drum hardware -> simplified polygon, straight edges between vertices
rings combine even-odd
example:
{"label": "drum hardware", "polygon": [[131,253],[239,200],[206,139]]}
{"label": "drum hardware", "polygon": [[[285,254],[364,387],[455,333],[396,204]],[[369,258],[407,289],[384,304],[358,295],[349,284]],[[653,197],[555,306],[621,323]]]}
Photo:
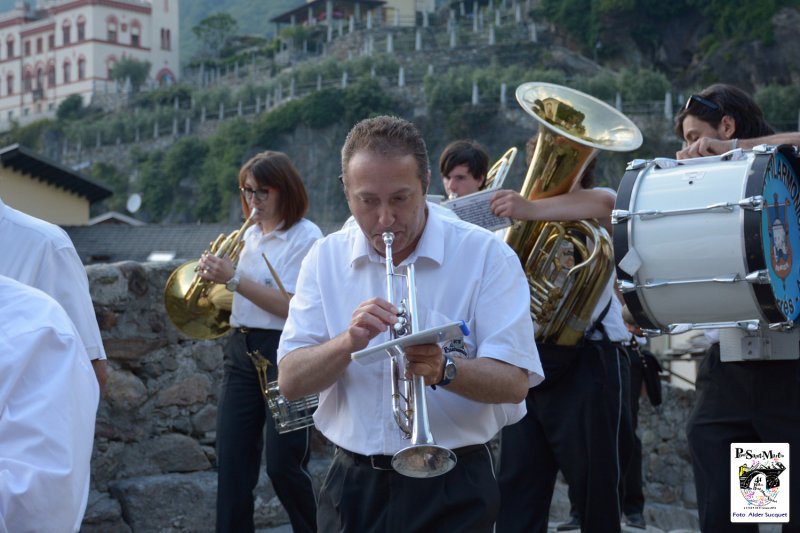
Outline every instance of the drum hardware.
{"label": "drum hardware", "polygon": [[270,413],[274,419],[276,431],[281,434],[309,427],[314,424],[313,415],[319,403],[318,395],[311,395],[290,401],[281,395],[277,381],[268,382],[267,372],[272,363],[257,349],[247,352],[256,369],[261,391]]}
{"label": "drum hardware", "polygon": [[631,217],[638,216],[643,220],[670,216],[690,214],[702,214],[710,212],[732,212],[736,206],[741,208],[756,211],[761,211],[765,203],[762,196],[759,195],[743,199],[736,203],[728,202],[713,204],[703,207],[666,210],[648,210],[633,212],[625,210],[612,210],[612,223],[616,224],[627,221]]}
{"label": "drum hardware", "polygon": [[724,362],[743,361],[794,360],[800,358],[800,333],[797,329],[776,331],[761,328],[755,331],[738,329],[720,329],[720,360]]}
{"label": "drum hardware", "polygon": [[666,280],[662,279],[654,280],[646,280],[644,283],[636,284],[629,281],[618,281],[618,287],[623,294],[640,289],[649,289],[675,285],[682,285],[702,283],[735,283],[744,281],[753,284],[766,284],[770,283],[769,277],[766,270],[751,273],[743,277],[738,274],[732,274],[707,278],[700,278],[680,279]]}
{"label": "drum hardware", "polygon": [[678,334],[693,330],[722,329],[737,329],[749,332],[756,332],[762,329],[762,323],[756,319],[751,320],[747,320],[724,322],[692,323],[677,323],[668,325],[666,329],[666,333],[671,334]]}

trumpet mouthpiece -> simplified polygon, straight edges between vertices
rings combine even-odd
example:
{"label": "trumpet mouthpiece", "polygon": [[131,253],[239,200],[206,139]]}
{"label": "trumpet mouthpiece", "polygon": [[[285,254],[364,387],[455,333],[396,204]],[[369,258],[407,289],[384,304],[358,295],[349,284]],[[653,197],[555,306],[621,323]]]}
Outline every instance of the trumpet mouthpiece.
{"label": "trumpet mouthpiece", "polygon": [[452,192],[448,195],[448,199],[451,200],[458,198],[458,197],[457,193],[453,192]]}
{"label": "trumpet mouthpiece", "polygon": [[391,232],[383,232],[382,237],[384,242],[387,246],[392,244],[394,239],[394,234]]}

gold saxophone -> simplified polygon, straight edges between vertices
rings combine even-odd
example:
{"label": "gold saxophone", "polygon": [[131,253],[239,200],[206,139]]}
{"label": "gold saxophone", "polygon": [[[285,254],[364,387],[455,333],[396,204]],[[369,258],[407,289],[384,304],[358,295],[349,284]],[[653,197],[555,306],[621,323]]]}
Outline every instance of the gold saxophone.
{"label": "gold saxophone", "polygon": [[[198,259],[184,263],[170,275],[164,290],[164,301],[167,315],[175,327],[189,337],[197,339],[211,339],[223,336],[230,328],[229,321],[232,305],[233,294],[223,286],[198,276]],[[244,244],[243,239],[244,233],[255,221],[256,210],[254,208],[241,227],[227,236],[220,234],[205,253],[228,258],[235,268],[238,262],[239,254]]]}
{"label": "gold saxophone", "polygon": [[[577,220],[568,222],[516,221],[506,234],[506,241],[519,256],[527,276],[531,294],[531,314],[537,324],[535,341],[571,347],[580,341],[591,320],[591,314],[612,274],[614,266],[612,243],[607,231],[594,220]],[[602,150],[626,152],[637,149],[642,144],[642,135],[636,125],[616,109],[584,93],[558,85],[534,82],[520,85],[516,91],[517,102],[538,122],[538,142],[520,193],[529,201],[567,193],[580,178],[592,159]]]}

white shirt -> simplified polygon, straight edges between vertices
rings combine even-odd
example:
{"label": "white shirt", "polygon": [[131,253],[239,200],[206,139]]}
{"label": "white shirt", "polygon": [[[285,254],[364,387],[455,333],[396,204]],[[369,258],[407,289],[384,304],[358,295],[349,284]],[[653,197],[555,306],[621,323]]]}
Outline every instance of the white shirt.
{"label": "white shirt", "polygon": [[62,308],[47,294],[0,275],[0,418],[0,533],[62,533],[79,529],[88,498],[90,469],[96,411],[99,399],[99,387],[78,333]]}
{"label": "white shirt", "polygon": [[[261,254],[265,254],[278,276],[285,290],[292,295],[295,291],[296,283],[302,261],[315,241],[322,237],[322,232],[314,223],[306,219],[302,219],[287,230],[277,229],[265,234],[258,225],[251,226],[245,233],[244,246],[240,254],[237,266],[237,272],[246,277],[275,289],[280,290]],[[273,314],[259,307],[238,292],[234,294],[230,323],[234,327],[244,326],[254,328],[282,330],[286,319]]]}
{"label": "white shirt", "polygon": [[[441,216],[429,209],[429,217],[416,250],[400,266],[415,263],[419,324],[423,329],[458,320],[467,322],[471,333],[462,341],[452,341],[443,348],[452,355],[463,354],[467,358],[488,357],[528,370],[530,387],[542,381],[543,373],[534,341],[527,283],[516,254],[488,231],[460,220]],[[278,360],[295,349],[326,342],[347,329],[353,311],[361,302],[376,296],[387,298],[385,263],[366,239],[358,226],[350,226],[317,242],[304,261],[278,350]],[[365,365],[352,361],[341,377],[330,387],[320,393],[320,404],[314,416],[316,427],[335,444],[361,454],[391,454],[408,445],[393,419],[390,394],[390,367],[387,360]],[[490,404],[470,400],[440,387],[426,389],[431,427],[436,442],[451,449],[486,442],[504,426],[519,421],[525,412],[525,404]],[[389,340],[388,330],[371,341],[373,345]]]}
{"label": "white shirt", "polygon": [[65,310],[79,332],[90,359],[107,359],[91,299],[86,271],[68,235],[58,226],[28,215],[6,205],[0,199],[0,250],[0,274],[41,290],[55,299]]}
{"label": "white shirt", "polygon": [[[588,328],[591,328],[594,323],[611,300],[611,304],[606,314],[601,322],[610,341],[615,342],[626,342],[630,339],[631,335],[626,326],[622,314],[622,305],[615,293],[614,285],[616,280],[616,276],[612,274],[611,278],[607,283],[591,315],[591,321]],[[593,340],[599,340],[602,336],[601,332],[595,331],[589,338]]]}

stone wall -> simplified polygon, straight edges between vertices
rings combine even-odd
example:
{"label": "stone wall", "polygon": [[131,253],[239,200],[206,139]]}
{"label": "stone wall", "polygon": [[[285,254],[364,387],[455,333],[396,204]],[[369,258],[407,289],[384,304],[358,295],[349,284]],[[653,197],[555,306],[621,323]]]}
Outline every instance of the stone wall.
{"label": "stone wall", "polygon": [[[178,263],[122,263],[87,267],[94,304],[110,363],[110,375],[98,413],[92,471],[92,490],[82,529],[86,533],[160,532],[165,533],[213,531],[216,484],[215,466],[215,417],[222,362],[222,340],[200,341],[184,338],[168,321],[162,301],[166,279]],[[647,515],[653,525],[663,523],[662,528],[695,527],[694,493],[684,428],[693,393],[667,387],[664,404],[657,412],[644,402],[639,425],[645,451],[644,467],[646,479]],[[263,472],[256,499],[256,527],[262,529],[289,523]],[[311,467],[318,484],[328,463],[329,449],[320,436],[316,435]],[[553,517],[565,517],[568,506],[562,486],[553,503]]]}

